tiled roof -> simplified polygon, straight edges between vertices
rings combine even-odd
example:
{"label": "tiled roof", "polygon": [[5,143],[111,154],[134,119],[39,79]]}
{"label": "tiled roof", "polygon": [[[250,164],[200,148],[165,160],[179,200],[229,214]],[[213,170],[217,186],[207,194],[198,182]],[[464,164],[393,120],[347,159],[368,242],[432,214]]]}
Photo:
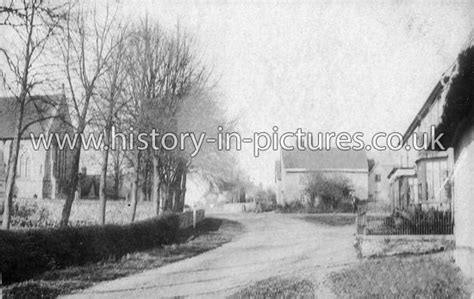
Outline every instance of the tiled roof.
{"label": "tiled roof", "polygon": [[[54,95],[50,96],[33,96],[25,108],[25,111],[23,124],[30,122],[43,117],[51,116],[63,99],[63,95]],[[0,139],[11,139],[14,137],[16,120],[19,112],[19,108],[17,100],[13,97],[0,97]],[[22,138],[29,138],[30,133],[37,135],[45,131],[46,127],[47,121],[34,123],[27,129]]]}
{"label": "tiled roof", "polygon": [[339,169],[344,170],[361,170],[368,171],[368,163],[366,153],[365,151],[353,151],[355,150],[344,151],[337,149],[330,149],[332,150],[310,151],[312,150],[300,151],[296,150],[292,151],[282,151],[283,166],[287,169],[301,169],[318,171],[316,170],[335,170]]}

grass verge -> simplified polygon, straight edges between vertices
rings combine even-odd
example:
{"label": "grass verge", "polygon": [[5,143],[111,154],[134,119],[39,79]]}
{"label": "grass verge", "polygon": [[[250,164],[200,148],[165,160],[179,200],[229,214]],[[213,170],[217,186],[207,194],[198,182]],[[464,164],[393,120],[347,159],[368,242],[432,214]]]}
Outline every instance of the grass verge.
{"label": "grass verge", "polygon": [[309,215],[306,215],[301,217],[302,220],[312,223],[320,225],[333,226],[339,226],[354,225],[355,223],[355,215],[349,214],[351,215],[345,214],[313,214]]}
{"label": "grass verge", "polygon": [[366,260],[349,268],[330,274],[329,279],[332,285],[332,291],[336,293],[339,297],[362,298],[469,298],[469,293],[467,290],[467,283],[464,279],[459,269],[450,261],[446,259],[442,259],[438,256],[426,255],[420,256],[400,256]]}
{"label": "grass verge", "polygon": [[120,278],[182,260],[216,248],[230,241],[243,231],[243,226],[237,222],[223,219],[207,218],[197,225],[196,231],[189,229],[180,231],[177,243],[135,253],[129,254],[117,260],[113,260],[57,270],[48,271],[28,281],[9,285],[3,288],[3,297],[8,298],[16,298],[35,297],[52,298],[90,287],[99,282]]}
{"label": "grass verge", "polygon": [[270,278],[259,281],[254,284],[244,288],[229,297],[230,298],[293,298],[314,297],[314,286],[311,280],[294,278],[295,279],[276,277],[270,277]]}

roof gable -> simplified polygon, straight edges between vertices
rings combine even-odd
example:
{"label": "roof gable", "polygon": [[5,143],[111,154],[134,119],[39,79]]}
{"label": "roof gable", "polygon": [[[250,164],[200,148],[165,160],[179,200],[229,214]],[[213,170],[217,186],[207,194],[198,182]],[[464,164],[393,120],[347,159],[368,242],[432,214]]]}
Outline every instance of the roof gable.
{"label": "roof gable", "polygon": [[368,165],[366,153],[365,151],[359,151],[351,150],[345,151],[334,148],[330,150],[314,151],[309,150],[303,151],[296,150],[292,151],[282,151],[283,166],[287,169],[303,169],[311,171],[336,170],[359,170],[368,171]]}
{"label": "roof gable", "polygon": [[[48,125],[51,121],[51,117],[57,113],[59,108],[64,102],[64,95],[52,95],[50,96],[33,96],[28,99],[24,112],[23,124],[44,118],[45,120],[32,124],[23,134],[22,138],[29,138],[31,132],[36,136],[48,130]],[[13,139],[15,134],[15,127],[19,112],[19,106],[15,97],[0,97],[0,139]],[[67,113],[67,109],[62,112]]]}

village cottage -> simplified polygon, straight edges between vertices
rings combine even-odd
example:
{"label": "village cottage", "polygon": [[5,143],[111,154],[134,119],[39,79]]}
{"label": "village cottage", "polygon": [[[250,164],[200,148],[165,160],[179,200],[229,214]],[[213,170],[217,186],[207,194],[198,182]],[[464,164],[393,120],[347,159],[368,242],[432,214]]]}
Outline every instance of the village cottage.
{"label": "village cottage", "polygon": [[369,159],[369,172],[368,185],[369,190],[367,206],[369,210],[374,211],[386,211],[390,210],[391,205],[390,184],[390,175],[394,167],[397,165],[391,161],[392,157],[389,155],[385,155],[389,157],[379,157],[376,159]]}
{"label": "village cottage", "polygon": [[281,205],[295,201],[303,201],[307,196],[305,189],[306,187],[308,176],[313,173],[322,173],[329,176],[342,176],[348,178],[354,191],[355,196],[361,199],[367,199],[368,195],[368,165],[366,151],[357,151],[351,150],[345,151],[334,148],[330,150],[312,151],[301,151],[297,150],[293,151],[282,151],[280,160],[276,162],[275,173],[275,178],[277,186],[277,203]]}

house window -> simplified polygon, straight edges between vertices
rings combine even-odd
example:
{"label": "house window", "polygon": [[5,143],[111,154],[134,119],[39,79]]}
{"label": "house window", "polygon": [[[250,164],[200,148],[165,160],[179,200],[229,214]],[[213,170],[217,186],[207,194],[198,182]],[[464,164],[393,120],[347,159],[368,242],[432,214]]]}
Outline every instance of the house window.
{"label": "house window", "polygon": [[380,182],[381,180],[381,175],[380,174],[376,174],[375,177],[375,182]]}
{"label": "house window", "polygon": [[26,153],[22,153],[24,154],[21,154],[17,170],[17,176],[20,177],[29,177],[30,173],[31,164],[31,160],[28,154]]}

